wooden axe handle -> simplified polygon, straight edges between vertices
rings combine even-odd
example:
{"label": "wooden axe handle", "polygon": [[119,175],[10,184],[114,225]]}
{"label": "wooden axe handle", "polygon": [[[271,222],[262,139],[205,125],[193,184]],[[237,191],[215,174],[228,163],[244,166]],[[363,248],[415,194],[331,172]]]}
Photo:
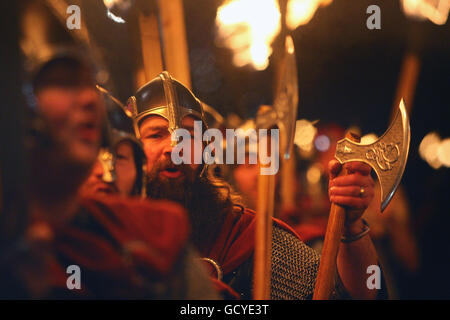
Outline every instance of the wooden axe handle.
{"label": "wooden axe handle", "polygon": [[[275,194],[275,175],[261,175],[261,169],[270,166],[267,164],[262,164],[259,158],[259,167],[260,173],[258,179],[258,201],[256,205],[255,230],[254,272],[253,278],[254,282],[253,298],[256,300],[266,300],[270,299],[271,285],[271,258],[272,236],[272,220],[274,208]],[[268,140],[258,141],[258,150],[262,147],[263,143],[267,143],[267,150],[271,155],[271,144]]]}
{"label": "wooden axe handle", "polygon": [[[328,300],[334,287],[334,281],[336,270],[336,260],[344,229],[346,214],[345,208],[332,202],[330,211],[324,243],[322,250],[320,264],[313,296],[313,300]],[[346,137],[355,142],[359,142],[360,141],[359,137],[351,133],[347,133]],[[343,168],[338,176],[346,175],[347,171]]]}
{"label": "wooden axe handle", "polygon": [[256,215],[255,247],[254,266],[254,300],[266,300],[270,299],[271,263],[272,222],[274,206],[275,186],[275,175],[260,175],[258,179],[258,199]]}

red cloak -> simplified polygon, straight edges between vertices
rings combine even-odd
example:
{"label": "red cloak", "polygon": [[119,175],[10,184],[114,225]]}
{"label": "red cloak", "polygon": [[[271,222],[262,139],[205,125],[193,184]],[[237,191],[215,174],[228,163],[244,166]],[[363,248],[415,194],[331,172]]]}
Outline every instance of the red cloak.
{"label": "red cloak", "polygon": [[58,297],[66,295],[68,291],[66,282],[70,274],[66,274],[66,268],[70,265],[78,265],[81,270],[82,290],[73,290],[69,295],[75,294],[90,297],[125,298],[132,297],[151,298],[146,291],[148,287],[144,283],[156,279],[160,279],[169,274],[188,238],[188,218],[183,208],[176,204],[166,201],[154,201],[114,197],[100,197],[98,198],[85,198],[80,201],[81,210],[66,224],[52,227],[53,233],[53,240],[49,243],[53,257],[47,260],[47,264],[50,274],[52,295]]}
{"label": "red cloak", "polygon": [[[211,249],[207,252],[202,252],[203,256],[210,258],[217,262],[221,268],[224,276],[232,272],[253,255],[255,240],[255,212],[249,209],[235,206],[235,210],[227,216],[220,233]],[[289,226],[280,220],[273,218],[273,223],[277,226],[291,233],[300,239],[297,233]]]}

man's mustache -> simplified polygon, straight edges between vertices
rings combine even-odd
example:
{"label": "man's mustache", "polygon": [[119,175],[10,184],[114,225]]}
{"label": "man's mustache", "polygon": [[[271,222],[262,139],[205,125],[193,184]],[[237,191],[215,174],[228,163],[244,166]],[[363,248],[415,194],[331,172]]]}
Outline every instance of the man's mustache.
{"label": "man's mustache", "polygon": [[188,165],[183,163],[179,165],[176,165],[169,159],[165,160],[162,160],[158,161],[150,173],[150,176],[154,175],[162,171],[169,169],[176,169],[180,171],[185,174],[189,174],[193,172],[192,168]]}

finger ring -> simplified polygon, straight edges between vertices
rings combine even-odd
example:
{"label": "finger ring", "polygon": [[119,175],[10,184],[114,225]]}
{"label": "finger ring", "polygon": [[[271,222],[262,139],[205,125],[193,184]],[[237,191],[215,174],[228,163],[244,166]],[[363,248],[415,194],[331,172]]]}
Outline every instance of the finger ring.
{"label": "finger ring", "polygon": [[365,191],[364,187],[360,187],[360,190],[359,197],[363,197],[365,192]]}

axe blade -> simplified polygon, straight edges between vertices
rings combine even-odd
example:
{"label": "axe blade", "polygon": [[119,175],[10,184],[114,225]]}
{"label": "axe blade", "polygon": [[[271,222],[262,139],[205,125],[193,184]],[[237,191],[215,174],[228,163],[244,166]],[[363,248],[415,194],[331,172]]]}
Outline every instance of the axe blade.
{"label": "axe blade", "polygon": [[405,108],[403,98],[399,105],[399,109],[393,121],[388,129],[379,139],[372,143],[366,145],[353,142],[346,138],[337,142],[335,158],[342,164],[353,161],[360,161],[366,163],[372,167],[376,173],[380,182],[381,190],[381,209],[382,213],[392,198],[400,182],[405,169],[409,151],[410,141],[410,131],[409,118]]}
{"label": "axe blade", "polygon": [[297,69],[295,53],[295,49],[292,37],[288,35],[285,39],[285,50],[280,72],[279,82],[274,103],[274,109],[277,115],[277,123],[281,131],[282,147],[282,151],[285,159],[289,159],[293,143],[298,105],[298,88]]}

